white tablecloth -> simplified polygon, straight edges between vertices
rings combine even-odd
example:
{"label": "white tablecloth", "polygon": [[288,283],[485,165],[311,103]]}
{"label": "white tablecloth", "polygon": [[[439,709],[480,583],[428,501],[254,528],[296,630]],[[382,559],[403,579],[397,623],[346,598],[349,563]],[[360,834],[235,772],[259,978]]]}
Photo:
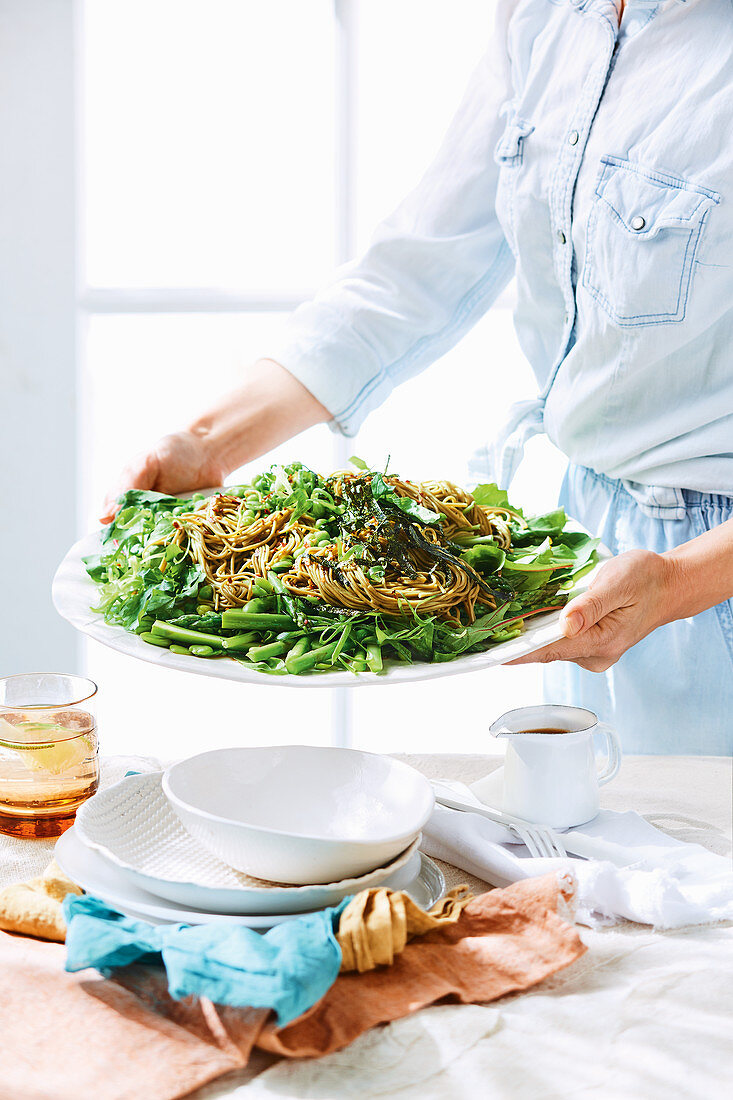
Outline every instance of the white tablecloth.
{"label": "white tablecloth", "polygon": [[[494,1100],[708,1100],[729,1095],[733,1072],[733,923],[658,934],[640,926],[628,924],[601,931],[580,930],[590,950],[580,961],[528,993],[508,997],[490,1006],[439,1005],[364,1035],[346,1050],[316,1061],[279,1061],[258,1052],[246,1070],[224,1077],[191,1095],[194,1100],[277,1100],[397,1098],[401,1100]],[[612,809],[636,809],[665,831],[723,854],[731,853],[732,761],[714,758],[639,757],[625,759],[619,778],[602,790],[602,805]],[[23,843],[0,837],[0,885],[37,872],[48,862],[52,842]],[[471,782],[500,764],[496,757],[435,755],[403,757],[426,774]],[[449,886],[467,880],[477,892],[487,887],[459,870],[443,865]]]}

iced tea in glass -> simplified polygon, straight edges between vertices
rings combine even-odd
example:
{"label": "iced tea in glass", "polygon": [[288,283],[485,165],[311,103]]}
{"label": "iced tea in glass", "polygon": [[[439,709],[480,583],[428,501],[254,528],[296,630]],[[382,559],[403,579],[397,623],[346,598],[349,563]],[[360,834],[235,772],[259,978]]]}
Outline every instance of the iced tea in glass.
{"label": "iced tea in glass", "polygon": [[31,838],[58,836],[72,825],[77,810],[97,789],[99,781],[98,745],[94,704],[98,687],[91,681],[78,676],[55,674],[23,674],[0,679],[0,832],[18,837]]}

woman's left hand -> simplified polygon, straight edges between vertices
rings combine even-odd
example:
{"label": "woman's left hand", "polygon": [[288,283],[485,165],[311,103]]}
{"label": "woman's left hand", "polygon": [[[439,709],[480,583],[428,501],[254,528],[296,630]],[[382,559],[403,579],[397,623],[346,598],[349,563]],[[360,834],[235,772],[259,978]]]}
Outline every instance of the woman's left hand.
{"label": "woman's left hand", "polygon": [[590,671],[603,672],[616,663],[625,652],[659,626],[676,617],[673,611],[676,571],[673,561],[662,555],[643,550],[632,550],[612,559],[602,566],[587,592],[571,600],[561,612],[561,624],[566,638],[510,663],[521,664],[536,662],[571,661]]}

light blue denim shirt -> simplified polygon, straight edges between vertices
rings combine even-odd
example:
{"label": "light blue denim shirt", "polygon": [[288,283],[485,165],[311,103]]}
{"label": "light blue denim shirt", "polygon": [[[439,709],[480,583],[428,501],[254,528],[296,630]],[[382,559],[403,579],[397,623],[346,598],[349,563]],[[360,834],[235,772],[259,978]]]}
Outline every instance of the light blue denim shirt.
{"label": "light blue denim shirt", "polygon": [[514,274],[517,281],[516,330],[538,381],[538,397],[513,409],[494,476],[507,485],[529,435],[542,430],[575,463],[622,481],[653,516],[684,515],[680,488],[733,494],[733,14],[733,0],[628,0],[620,28],[616,0],[498,0],[495,35],[437,156],[417,188],[378,229],[363,259],[339,271],[333,283],[294,314],[286,342],[273,354],[332,412],[335,427],[350,435],[394,387],[420,371],[450,348],[485,312]]}

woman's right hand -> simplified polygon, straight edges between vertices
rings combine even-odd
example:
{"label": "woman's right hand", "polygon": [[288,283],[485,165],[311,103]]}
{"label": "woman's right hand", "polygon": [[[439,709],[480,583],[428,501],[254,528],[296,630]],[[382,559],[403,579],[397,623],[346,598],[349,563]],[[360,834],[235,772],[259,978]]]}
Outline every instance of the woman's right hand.
{"label": "woman's right hand", "polygon": [[187,430],[164,436],[149,449],[136,455],[124,468],[115,487],[106,497],[100,518],[103,523],[110,522],[117,509],[117,498],[128,489],[147,489],[163,493],[174,494],[222,485],[229,472],[211,451],[206,437]]}
{"label": "woman's right hand", "polygon": [[330,413],[290,372],[273,360],[261,359],[246,370],[243,383],[239,388],[224,395],[186,430],[163,436],[151,449],[136,456],[125,467],[113,490],[106,496],[101,522],[110,522],[117,509],[117,498],[127,489],[145,489],[172,494],[220,486],[228,474],[313,425],[330,419]]}

